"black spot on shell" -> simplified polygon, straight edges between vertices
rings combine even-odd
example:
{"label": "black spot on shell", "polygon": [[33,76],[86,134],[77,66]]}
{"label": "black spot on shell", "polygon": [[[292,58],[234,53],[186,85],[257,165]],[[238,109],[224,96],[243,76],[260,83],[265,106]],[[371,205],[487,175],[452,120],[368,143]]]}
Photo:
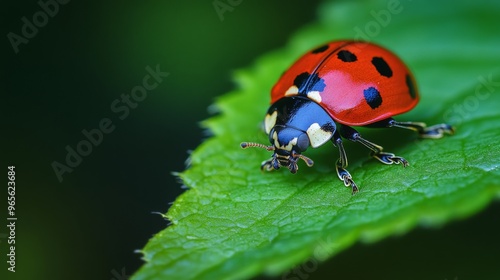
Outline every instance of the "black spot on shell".
{"label": "black spot on shell", "polygon": [[380,75],[390,78],[393,74],[392,70],[384,59],[380,57],[373,57],[372,61],[371,61]]}
{"label": "black spot on shell", "polygon": [[370,87],[366,89],[363,91],[365,100],[369,106],[373,109],[377,108],[378,107],[382,104],[382,98],[379,91],[375,88],[374,87]]}
{"label": "black spot on shell", "polygon": [[325,124],[321,126],[321,130],[328,132],[334,133],[336,129],[336,128],[332,123],[328,123],[326,124]]}
{"label": "black spot on shell", "polygon": [[340,50],[337,55],[338,59],[342,60],[344,62],[353,62],[357,61],[357,57],[352,52],[345,50]]}
{"label": "black spot on shell", "polygon": [[306,83],[308,78],[310,75],[308,72],[304,72],[300,74],[294,79],[294,84],[299,90],[300,93],[302,87],[305,86]]}
{"label": "black spot on shell", "polygon": [[315,54],[324,52],[325,51],[329,48],[329,45],[325,45],[320,47],[319,47],[311,51],[311,53]]}
{"label": "black spot on shell", "polygon": [[298,89],[298,93],[301,95],[307,95],[307,93],[311,91],[315,91],[322,92],[326,86],[325,81],[321,78],[319,77],[317,73],[315,73],[312,75],[307,72],[303,72],[295,78],[294,83],[294,84]]}
{"label": "black spot on shell", "polygon": [[406,83],[408,87],[409,93],[412,99],[415,99],[417,94],[415,86],[411,77],[408,73],[406,76]]}

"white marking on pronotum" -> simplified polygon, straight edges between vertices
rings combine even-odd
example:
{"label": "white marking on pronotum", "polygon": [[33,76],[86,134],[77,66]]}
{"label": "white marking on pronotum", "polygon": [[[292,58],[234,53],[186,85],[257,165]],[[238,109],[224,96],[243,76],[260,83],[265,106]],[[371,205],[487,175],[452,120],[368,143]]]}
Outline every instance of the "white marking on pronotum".
{"label": "white marking on pronotum", "polygon": [[265,128],[266,134],[269,134],[271,130],[274,126],[276,122],[277,116],[277,111],[274,111],[271,115],[267,114],[265,118]]}
{"label": "white marking on pronotum", "polygon": [[291,151],[294,145],[295,147],[296,143],[297,145],[298,139],[299,138],[295,137],[291,140],[285,145],[281,145],[279,144],[277,132],[274,132],[273,137],[275,147],[279,148],[280,149],[288,151]]}
{"label": "white marking on pronotum", "polygon": [[298,87],[294,85],[293,85],[285,92],[285,96],[293,96],[298,94]]}
{"label": "white marking on pronotum", "polygon": [[307,96],[308,98],[313,100],[318,103],[321,103],[322,101],[322,99],[319,91],[309,91],[307,94]]}
{"label": "white marking on pronotum", "polygon": [[330,140],[333,135],[333,133],[328,131],[323,130],[318,123],[313,123],[307,130],[306,132],[309,138],[311,146],[315,148],[320,146],[329,140]]}

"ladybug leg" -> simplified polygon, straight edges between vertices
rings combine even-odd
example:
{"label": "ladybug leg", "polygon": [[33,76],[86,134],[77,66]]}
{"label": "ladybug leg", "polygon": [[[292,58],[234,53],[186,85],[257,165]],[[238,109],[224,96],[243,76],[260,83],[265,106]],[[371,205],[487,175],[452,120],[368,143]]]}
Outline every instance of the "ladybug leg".
{"label": "ladybug leg", "polygon": [[353,180],[351,174],[344,168],[347,168],[348,164],[347,156],[345,150],[343,146],[342,140],[338,132],[335,132],[334,136],[332,139],[333,144],[339,148],[339,151],[340,157],[336,162],[336,171],[339,178],[343,182],[346,187],[351,187],[352,189],[352,195],[356,194],[359,190],[357,186]]}
{"label": "ladybug leg", "polygon": [[398,122],[392,119],[389,123],[390,127],[397,127],[417,131],[422,138],[432,138],[436,139],[444,136],[444,134],[453,134],[454,130],[452,126],[447,124],[438,124],[427,127],[425,123],[419,122]]}
{"label": "ladybug leg", "polygon": [[354,142],[358,142],[366,147],[371,150],[370,155],[381,162],[385,164],[402,164],[403,168],[409,165],[408,161],[402,157],[397,156],[392,153],[383,152],[383,147],[378,145],[363,138],[361,136],[356,130],[348,126],[343,125],[341,128],[340,133],[343,137],[348,139]]}
{"label": "ladybug leg", "polygon": [[265,161],[264,160],[261,164],[261,171],[270,171],[274,170],[273,165],[273,158],[270,159]]}
{"label": "ladybug leg", "polygon": [[392,118],[388,118],[388,119],[369,125],[369,127],[397,127],[405,129],[416,131],[420,137],[425,138],[432,138],[436,139],[444,136],[444,134],[454,134],[454,129],[451,125],[445,124],[438,124],[428,127],[425,123],[421,122],[398,122]]}

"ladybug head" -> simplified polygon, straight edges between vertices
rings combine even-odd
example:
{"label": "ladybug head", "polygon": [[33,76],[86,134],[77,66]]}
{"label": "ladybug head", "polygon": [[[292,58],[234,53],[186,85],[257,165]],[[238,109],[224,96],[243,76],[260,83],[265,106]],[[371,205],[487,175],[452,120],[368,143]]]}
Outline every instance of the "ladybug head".
{"label": "ladybug head", "polygon": [[303,152],[308,148],[310,140],[306,132],[294,128],[277,125],[272,128],[269,134],[269,140],[272,145],[268,146],[259,143],[245,142],[240,144],[242,148],[256,147],[263,148],[269,151],[274,151],[272,158],[266,161],[261,164],[261,169],[269,171],[278,169],[281,167],[287,167],[291,173],[296,173],[298,169],[297,161],[301,159],[310,167],[314,164],[312,160],[301,154]]}

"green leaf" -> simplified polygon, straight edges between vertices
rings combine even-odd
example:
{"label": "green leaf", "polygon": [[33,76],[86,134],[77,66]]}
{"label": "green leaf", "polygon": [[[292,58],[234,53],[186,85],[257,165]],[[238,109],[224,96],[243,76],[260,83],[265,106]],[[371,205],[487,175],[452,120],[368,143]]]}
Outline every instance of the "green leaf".
{"label": "green leaf", "polygon": [[[284,274],[285,279],[295,279],[286,271],[310,258],[322,261],[359,241],[374,242],[388,236],[406,232],[418,225],[435,226],[476,213],[493,199],[500,197],[500,116],[498,106],[500,102],[500,38],[497,34],[497,21],[500,5],[499,1],[442,1],[436,1],[378,1],[340,2],[326,3],[319,8],[319,22],[299,31],[286,48],[261,57],[253,67],[239,71],[234,75],[240,88],[216,100],[221,113],[203,123],[215,134],[194,151],[191,157],[191,167],[180,175],[188,190],[176,200],[166,215],[173,224],[153,237],[142,251],[146,262],[132,279],[227,279],[248,278],[263,273],[274,275]],[[282,72],[304,52],[327,41],[341,38],[363,38],[387,46],[405,60],[416,75],[422,99],[414,110],[396,118],[400,120],[424,121],[429,124],[448,122],[457,127],[455,135],[436,140],[421,140],[411,132],[394,129],[359,129],[366,138],[407,159],[410,163],[409,167],[383,165],[368,157],[366,149],[355,143],[346,143],[350,164],[348,169],[360,187],[360,192],[354,196],[336,177],[334,166],[339,151],[330,145],[306,152],[315,161],[315,167],[307,168],[303,163],[295,176],[284,170],[266,173],[259,172],[260,163],[271,155],[262,149],[240,150],[239,143],[245,140],[266,143],[267,138],[259,127],[269,103],[269,91]]]}

